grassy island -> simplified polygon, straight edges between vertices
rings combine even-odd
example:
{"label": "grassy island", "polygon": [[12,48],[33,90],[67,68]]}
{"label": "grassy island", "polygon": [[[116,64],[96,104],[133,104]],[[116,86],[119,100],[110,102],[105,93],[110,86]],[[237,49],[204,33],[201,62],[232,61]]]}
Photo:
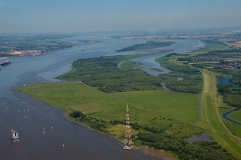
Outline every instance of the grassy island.
{"label": "grassy island", "polygon": [[157,48],[162,47],[169,46],[175,43],[176,42],[168,42],[170,41],[164,42],[160,42],[150,41],[145,42],[147,43],[141,44],[136,44],[129,47],[128,47],[115,51],[118,52],[132,51],[139,50],[144,50]]}

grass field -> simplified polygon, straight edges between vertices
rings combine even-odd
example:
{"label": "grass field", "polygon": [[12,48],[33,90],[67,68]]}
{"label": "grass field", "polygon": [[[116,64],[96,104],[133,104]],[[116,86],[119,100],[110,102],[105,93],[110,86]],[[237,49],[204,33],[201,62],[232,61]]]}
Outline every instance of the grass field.
{"label": "grass field", "polygon": [[163,72],[163,70],[156,68],[152,68],[150,69],[158,72]]}
{"label": "grass field", "polygon": [[125,108],[125,103],[122,102],[114,99],[106,94],[100,91],[96,88],[90,87],[80,82],[67,82],[65,83],[53,83],[39,84],[31,86],[20,87],[16,88],[18,89],[22,92],[29,94],[34,97],[48,104],[62,108],[68,112],[69,113],[74,110],[80,110],[84,113],[94,113],[104,111],[112,111],[112,107],[116,107],[113,109],[120,109],[121,111],[121,107]]}
{"label": "grass field", "polygon": [[223,119],[224,122],[228,129],[235,135],[239,137],[241,137],[241,126],[233,123],[225,119]]}
{"label": "grass field", "polygon": [[219,96],[217,99],[216,79],[214,73],[206,70],[203,70],[204,81],[204,85],[202,97],[203,102],[202,109],[202,121],[201,121],[195,124],[198,126],[204,128],[208,130],[209,130],[209,134],[220,144],[230,152],[236,157],[240,159],[241,157],[241,152],[240,154],[241,148],[241,144],[239,141],[239,137],[236,136],[231,133],[222,120],[222,118],[219,112]]}
{"label": "grass field", "polygon": [[199,105],[199,99],[198,95],[190,94],[184,94],[172,92],[170,92],[163,90],[150,90],[146,91],[139,91],[116,93],[110,94],[117,98],[128,103],[128,104],[132,104],[141,108],[147,112],[150,112],[154,114],[152,115],[162,115],[164,116],[173,118],[186,123],[192,123],[198,121],[198,113],[197,113]]}
{"label": "grass field", "polygon": [[235,112],[230,114],[229,117],[232,119],[241,123],[241,110],[237,110],[239,111],[235,111]]}
{"label": "grass field", "polygon": [[[105,120],[107,122],[115,120],[125,121],[125,108],[127,103],[129,105],[131,122],[142,125],[146,125],[150,127],[161,128],[167,129],[167,132],[178,137],[187,137],[201,132],[204,130],[189,124],[198,121],[198,116],[199,98],[197,95],[189,94],[181,94],[163,90],[123,92],[124,93],[114,93],[110,94],[104,93],[95,88],[88,86],[80,82],[66,82],[62,83],[49,83],[17,87],[17,89],[34,97],[48,104],[62,108],[67,112],[67,115],[75,110],[83,112],[85,114],[90,115],[96,118]],[[111,126],[107,126],[107,130],[111,131],[112,135],[117,135],[117,138],[120,138],[119,132],[125,133],[120,126],[114,128]]]}
{"label": "grass field", "polygon": [[122,49],[115,51],[118,52],[130,51],[141,50],[150,49],[162,47],[169,46],[175,43],[175,42],[168,41],[164,42],[146,41],[148,42],[141,44],[136,44]]}
{"label": "grass field", "polygon": [[126,61],[121,64],[120,68],[124,70],[128,70],[138,66],[142,64],[131,61]]}

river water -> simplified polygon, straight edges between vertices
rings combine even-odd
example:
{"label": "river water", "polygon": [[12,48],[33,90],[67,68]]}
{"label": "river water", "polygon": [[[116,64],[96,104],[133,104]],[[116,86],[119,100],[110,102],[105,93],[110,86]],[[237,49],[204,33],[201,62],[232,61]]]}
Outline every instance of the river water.
{"label": "river water", "polygon": [[[141,57],[133,59],[132,61],[141,63],[144,65],[140,66],[136,67],[136,68],[140,68],[145,71],[149,73],[150,75],[157,76],[158,74],[162,74],[166,73],[166,74],[170,72],[170,70],[161,66],[160,65],[159,63],[154,60],[157,59],[157,58],[165,56],[171,53],[184,53],[194,51],[200,48],[205,47],[205,44],[204,44],[198,40],[168,40],[171,41],[177,42],[176,43],[170,46],[169,46],[158,48],[148,50],[131,52],[113,53],[110,55],[115,55],[120,54],[124,55],[128,54],[139,53],[156,52],[163,50],[173,50],[170,52],[164,53]],[[155,70],[150,69],[152,68],[157,68],[161,70],[163,71],[161,72],[159,72]]]}
{"label": "river water", "polygon": [[[139,150],[126,151],[122,150],[123,144],[116,140],[87,128],[76,123],[69,121],[65,116],[63,110],[42,103],[26,95],[14,90],[14,86],[39,83],[52,82],[59,81],[53,78],[70,70],[72,61],[81,58],[97,57],[114,53],[117,50],[135,44],[144,42],[144,40],[134,40],[112,39],[108,33],[96,33],[94,34],[88,34],[73,38],[69,38],[64,40],[76,43],[80,45],[70,49],[55,51],[51,52],[44,56],[32,57],[18,57],[10,58],[11,65],[1,67],[0,76],[0,159],[3,160],[53,160],[73,160],[82,159],[86,160],[91,159],[101,159],[105,160],[112,159],[120,159],[137,160],[148,159],[152,160],[160,158],[145,154]],[[10,139],[9,130],[14,129],[20,134],[20,141],[14,142]],[[103,43],[88,45],[81,44],[78,40],[98,40],[103,41]],[[181,47],[186,48],[185,45]],[[191,41],[186,43],[190,44]]]}

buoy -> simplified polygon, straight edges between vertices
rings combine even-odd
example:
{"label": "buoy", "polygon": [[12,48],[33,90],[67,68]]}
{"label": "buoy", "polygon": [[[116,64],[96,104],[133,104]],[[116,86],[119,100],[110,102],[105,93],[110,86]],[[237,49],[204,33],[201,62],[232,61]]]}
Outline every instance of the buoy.
{"label": "buoy", "polygon": [[64,143],[63,146],[64,148]]}
{"label": "buoy", "polygon": [[25,114],[25,109],[24,112]]}
{"label": "buoy", "polygon": [[29,113],[29,108],[28,111]]}
{"label": "buoy", "polygon": [[52,128],[53,130],[53,125]]}

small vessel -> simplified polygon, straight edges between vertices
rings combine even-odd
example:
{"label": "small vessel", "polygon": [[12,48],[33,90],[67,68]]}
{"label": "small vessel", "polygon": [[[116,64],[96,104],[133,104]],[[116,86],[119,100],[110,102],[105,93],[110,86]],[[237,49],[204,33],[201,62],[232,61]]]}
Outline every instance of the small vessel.
{"label": "small vessel", "polygon": [[1,66],[9,65],[10,63],[10,61],[5,61],[1,63]]}
{"label": "small vessel", "polygon": [[10,133],[12,140],[19,140],[19,136],[17,132],[16,131],[12,129]]}
{"label": "small vessel", "polygon": [[122,148],[125,150],[131,150],[131,146],[126,145]]}

